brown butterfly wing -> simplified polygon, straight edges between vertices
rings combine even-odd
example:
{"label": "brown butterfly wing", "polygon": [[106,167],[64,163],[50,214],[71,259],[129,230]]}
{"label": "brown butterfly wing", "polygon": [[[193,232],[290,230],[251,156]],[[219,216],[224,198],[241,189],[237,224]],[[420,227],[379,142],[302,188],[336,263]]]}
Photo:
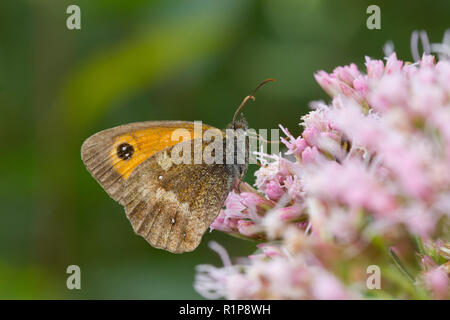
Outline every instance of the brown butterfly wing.
{"label": "brown butterfly wing", "polygon": [[231,167],[223,164],[175,164],[171,162],[171,151],[173,146],[156,154],[143,162],[131,175],[127,182],[123,196],[126,213],[132,225],[135,232],[145,238],[152,246],[170,251],[174,253],[180,253],[194,250],[199,244],[204,233],[217,216],[235,180],[238,176]]}
{"label": "brown butterfly wing", "polygon": [[[136,168],[146,159],[167,147],[174,145],[179,142],[172,140],[172,133],[177,129],[185,129],[192,134],[192,139],[194,139],[194,123],[182,121],[150,121],[127,124],[116,127],[99,132],[88,138],[83,144],[81,150],[81,157],[86,167],[91,174],[112,198],[122,204],[121,200],[126,182],[133,171]],[[132,156],[128,159],[124,160],[118,156],[117,149],[121,144],[128,144],[132,146],[133,150]],[[203,124],[203,130],[213,128]]]}

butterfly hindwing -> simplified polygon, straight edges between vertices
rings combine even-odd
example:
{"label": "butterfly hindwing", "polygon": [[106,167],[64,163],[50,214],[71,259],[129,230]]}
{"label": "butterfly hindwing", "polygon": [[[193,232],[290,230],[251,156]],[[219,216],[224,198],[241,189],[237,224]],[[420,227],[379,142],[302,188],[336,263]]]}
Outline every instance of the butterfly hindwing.
{"label": "butterfly hindwing", "polygon": [[[225,164],[176,164],[171,161],[172,146],[157,153],[146,160],[133,171],[126,183],[122,202],[135,232],[145,238],[152,246],[176,253],[180,253],[194,250],[199,244],[203,234],[217,216],[235,180],[239,176]],[[194,144],[194,140],[186,142]]]}

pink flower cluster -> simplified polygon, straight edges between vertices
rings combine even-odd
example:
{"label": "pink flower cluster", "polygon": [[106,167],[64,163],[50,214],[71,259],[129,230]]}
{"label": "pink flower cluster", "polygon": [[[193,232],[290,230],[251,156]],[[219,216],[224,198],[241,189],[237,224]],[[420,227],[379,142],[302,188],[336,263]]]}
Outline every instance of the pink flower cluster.
{"label": "pink flower cluster", "polygon": [[[445,60],[436,63],[432,55],[424,55],[418,63],[404,63],[393,53],[384,62],[366,57],[365,74],[354,64],[336,68],[331,74],[320,70],[315,76],[317,82],[333,98],[330,104],[316,103],[315,109],[302,118],[303,134],[296,138],[286,129],[281,127],[286,137],[281,140],[287,148],[284,155],[257,154],[262,166],[256,173],[256,190],[242,182],[240,190],[231,192],[222,211],[210,228],[263,242],[254,254],[240,264],[217,268],[210,266],[200,266],[196,286],[197,290],[206,297],[222,297],[238,299],[267,298],[290,299],[341,299],[377,296],[366,285],[365,267],[375,264],[388,271],[383,278],[383,297],[400,298],[449,298],[449,245],[439,239],[449,239],[450,195],[450,62]],[[416,270],[406,281],[412,281],[412,290],[396,297],[408,271]],[[390,253],[395,255],[393,262],[386,264],[385,256]],[[213,290],[208,290],[211,281],[216,284]]]}
{"label": "pink flower cluster", "polygon": [[[228,264],[222,268],[218,268],[208,265],[200,265],[196,268],[198,272],[195,285],[195,289],[204,296],[211,299],[216,299],[224,296],[230,299],[343,299],[357,298],[356,294],[352,296],[339,280],[316,261],[307,261],[315,258],[301,255],[291,256],[287,251],[283,251],[277,246],[263,244],[258,246],[262,253],[249,257],[251,265],[232,265]],[[223,248],[217,248],[217,244],[213,242],[213,247],[220,252]],[[225,257],[224,262],[229,261],[229,257]],[[242,274],[241,269],[247,271]]]}

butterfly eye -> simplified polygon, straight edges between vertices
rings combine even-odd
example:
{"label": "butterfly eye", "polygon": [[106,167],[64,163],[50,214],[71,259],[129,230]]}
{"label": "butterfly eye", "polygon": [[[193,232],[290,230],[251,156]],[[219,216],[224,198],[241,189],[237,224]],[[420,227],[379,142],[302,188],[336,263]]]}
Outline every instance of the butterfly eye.
{"label": "butterfly eye", "polygon": [[125,160],[129,160],[132,156],[134,152],[134,150],[133,146],[127,143],[121,143],[117,148],[117,155],[120,159]]}

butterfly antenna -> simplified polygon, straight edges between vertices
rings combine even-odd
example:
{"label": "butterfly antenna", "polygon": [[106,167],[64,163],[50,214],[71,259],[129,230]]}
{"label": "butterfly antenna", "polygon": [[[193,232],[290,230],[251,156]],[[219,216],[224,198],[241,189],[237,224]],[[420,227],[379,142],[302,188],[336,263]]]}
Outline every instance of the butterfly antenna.
{"label": "butterfly antenna", "polygon": [[270,78],[263,81],[254,89],[252,93],[244,98],[240,105],[237,109],[233,117],[233,122],[235,121],[237,116],[242,109],[247,103],[250,100],[255,100],[255,98],[254,96],[258,89],[268,82],[273,82],[276,80],[272,78]]}

